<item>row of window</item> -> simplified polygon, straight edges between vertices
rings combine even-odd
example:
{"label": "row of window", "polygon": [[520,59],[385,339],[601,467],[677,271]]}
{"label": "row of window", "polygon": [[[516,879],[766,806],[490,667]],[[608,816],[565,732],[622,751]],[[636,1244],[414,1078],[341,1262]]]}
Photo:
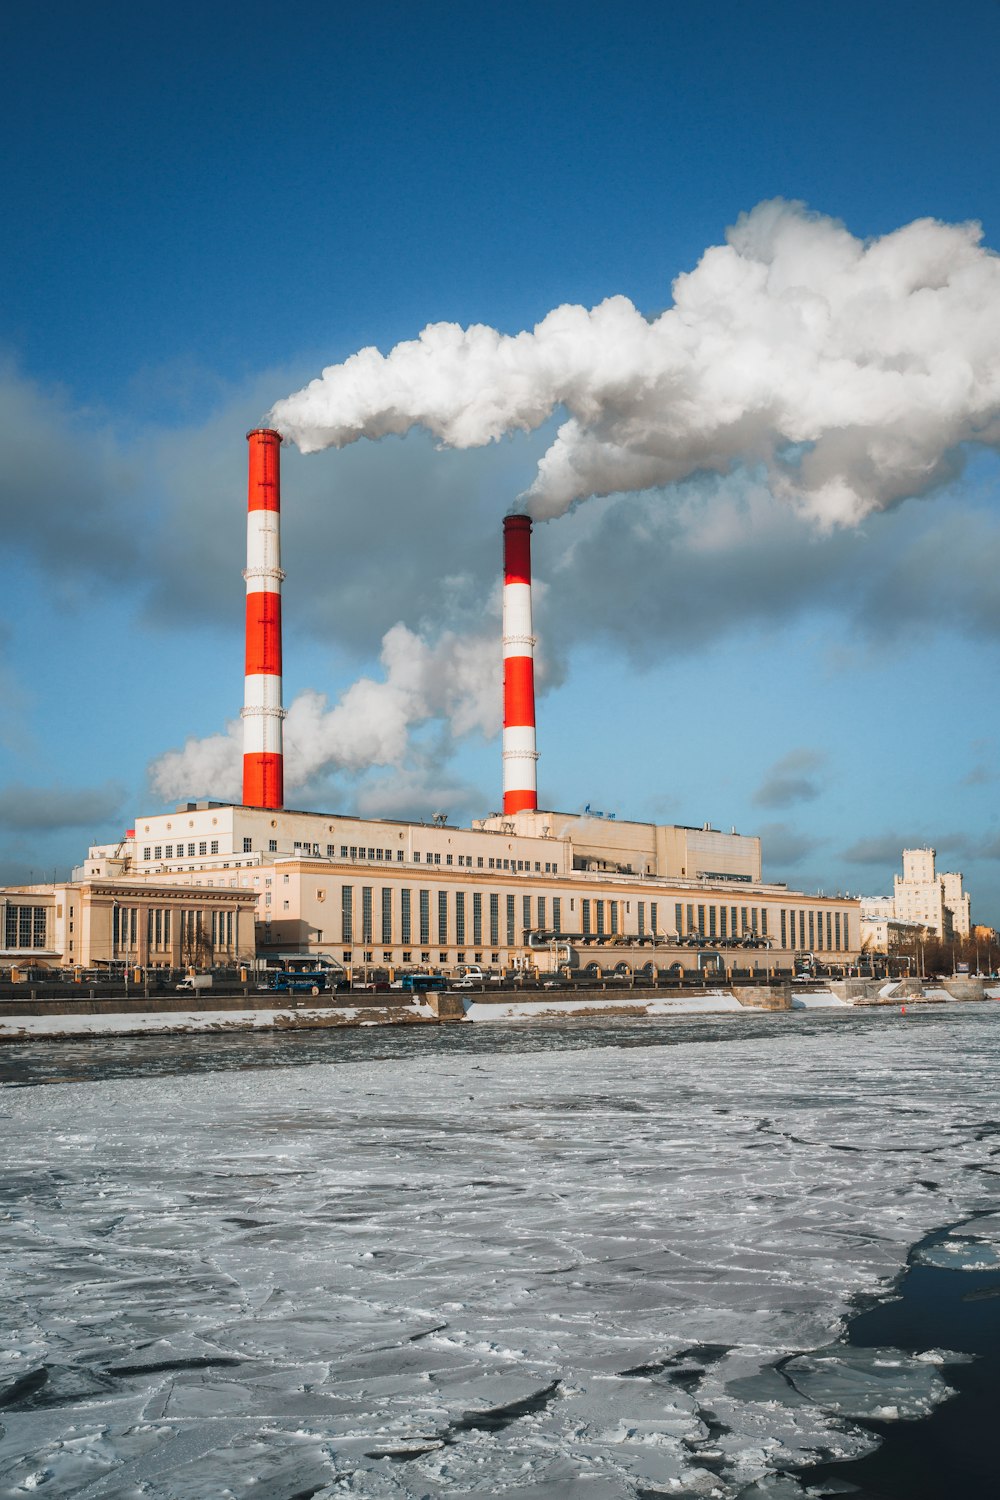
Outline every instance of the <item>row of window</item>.
{"label": "row of window", "polygon": [[[214,855],[219,854],[219,840],[213,840],[143,847],[143,861]],[[545,862],[521,860],[476,856],[476,868],[523,872],[558,874],[556,862]],[[404,862],[404,849],[366,848],[362,846],[339,846],[339,856],[341,860],[385,862]],[[444,855],[444,865],[473,869],[473,855]],[[293,853],[321,856],[321,846],[317,843],[294,841]],[[413,853],[414,864],[442,865],[442,853]],[[337,846],[327,844],[326,857],[331,860],[337,858]],[[243,853],[252,853],[252,838],[243,837]],[[276,853],[278,848],[276,840],[269,840],[268,853]]]}
{"label": "row of window", "polygon": [[[116,956],[128,957],[137,955],[137,941],[140,919],[140,908],[115,905],[112,914],[112,933],[113,949]],[[193,956],[203,945],[209,929],[203,921],[203,912],[185,909],[178,912],[178,931],[182,954],[189,952]],[[170,908],[148,908],[146,912],[146,941],[149,950],[170,948],[171,938],[172,912]],[[210,927],[212,947],[233,947],[234,915],[232,911],[221,911],[212,909]]]}
{"label": "row of window", "polygon": [[[741,938],[750,935],[769,938],[768,911],[766,907],[676,903],[674,908],[676,932],[680,937],[696,934],[707,939]],[[849,950],[849,925],[847,912],[782,908],[778,912],[781,948],[839,951]],[[640,902],[639,929],[642,933],[642,903]],[[655,932],[655,914],[652,927]]]}
{"label": "row of window", "polygon": [[[562,933],[564,905],[575,912],[575,897],[554,899],[546,896],[515,896],[489,892],[485,908],[483,893],[439,890],[433,903],[430,889],[418,889],[415,909],[410,887],[400,889],[398,939],[394,928],[393,887],[382,887],[377,921],[373,887],[361,886],[360,925],[355,935],[354,886],[341,886],[341,942],[447,944],[450,920],[456,945],[470,942],[516,945],[519,898],[521,941],[525,932],[537,929]],[[676,903],[674,910],[678,938],[696,934],[708,940],[752,936],[770,938],[768,908]],[[847,912],[780,908],[780,947],[837,951],[849,949],[849,925]],[[580,898],[580,931],[584,937],[612,937],[626,932],[625,917],[631,910],[631,903],[616,899]],[[637,901],[636,935],[667,935],[658,933],[658,902]]]}
{"label": "row of window", "polygon": [[[177,843],[176,848],[173,844],[150,846],[143,847],[143,861],[148,862],[151,857],[155,860],[178,858],[185,858],[185,847],[184,843]],[[203,857],[209,854],[215,855],[219,854],[219,841],[215,839],[210,841],[189,842],[186,847],[187,857]],[[248,841],[244,840],[245,846]]]}

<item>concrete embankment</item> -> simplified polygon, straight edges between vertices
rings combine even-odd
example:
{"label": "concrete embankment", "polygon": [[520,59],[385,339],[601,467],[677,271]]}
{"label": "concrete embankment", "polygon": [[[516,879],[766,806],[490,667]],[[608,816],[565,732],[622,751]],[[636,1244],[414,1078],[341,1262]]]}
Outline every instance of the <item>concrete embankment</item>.
{"label": "concrete embankment", "polygon": [[348,1027],[486,1023],[609,1018],[626,1019],[735,1014],[757,1011],[846,1010],[856,1007],[960,1003],[1000,999],[1000,988],[962,977],[942,982],[849,980],[816,982],[813,986],[787,983],[676,988],[669,990],[626,987],[452,991],[415,996],[397,992],[357,993],[322,1000],[290,1000],[276,1006],[272,995],[214,993],[199,1004],[179,995],[148,997],[6,998],[0,1001],[0,1043],[47,1039],[205,1032],[308,1029]]}

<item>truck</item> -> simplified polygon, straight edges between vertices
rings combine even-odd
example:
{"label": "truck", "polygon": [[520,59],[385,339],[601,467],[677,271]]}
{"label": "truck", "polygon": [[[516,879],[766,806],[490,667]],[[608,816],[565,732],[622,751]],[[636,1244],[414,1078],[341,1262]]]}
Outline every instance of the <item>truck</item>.
{"label": "truck", "polygon": [[196,974],[188,976],[176,985],[176,991],[181,992],[198,992],[212,989],[213,979],[210,974]]}

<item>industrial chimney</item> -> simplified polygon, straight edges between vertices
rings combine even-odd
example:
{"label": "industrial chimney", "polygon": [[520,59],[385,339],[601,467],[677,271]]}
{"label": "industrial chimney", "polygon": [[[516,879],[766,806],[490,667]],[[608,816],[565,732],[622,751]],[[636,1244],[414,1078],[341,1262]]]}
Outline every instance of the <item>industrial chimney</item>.
{"label": "industrial chimney", "polygon": [[503,657],[504,665],[503,778],[503,813],[508,814],[537,808],[534,687],[530,546],[532,524],[528,515],[508,515],[504,521]]}
{"label": "industrial chimney", "polygon": [[281,583],[284,577],[280,567],[280,433],[262,428],[248,432],[249,464],[246,588],[246,640],[244,709],[243,804],[252,807],[280,809],[283,805],[282,682],[281,637]]}

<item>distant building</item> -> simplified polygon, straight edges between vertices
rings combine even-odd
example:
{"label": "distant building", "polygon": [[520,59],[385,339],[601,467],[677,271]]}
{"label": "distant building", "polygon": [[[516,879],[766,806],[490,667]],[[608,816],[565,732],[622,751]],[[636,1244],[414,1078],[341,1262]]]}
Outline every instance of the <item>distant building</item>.
{"label": "distant building", "polygon": [[922,934],[948,940],[969,936],[972,930],[970,895],[963,890],[963,877],[960,872],[936,872],[936,851],[931,848],[903,850],[902,855],[903,874],[894,876],[894,894],[890,897],[863,897],[861,901],[861,936],[863,944],[869,949],[884,951],[897,946],[907,936]]}
{"label": "distant building", "polygon": [[936,936],[946,940],[956,937],[969,937],[971,930],[971,905],[969,895],[963,892],[963,878],[961,873],[953,872],[937,874],[935,869],[936,851],[930,848],[904,850],[902,854],[903,874],[894,876],[894,915],[901,920],[920,923]]}

